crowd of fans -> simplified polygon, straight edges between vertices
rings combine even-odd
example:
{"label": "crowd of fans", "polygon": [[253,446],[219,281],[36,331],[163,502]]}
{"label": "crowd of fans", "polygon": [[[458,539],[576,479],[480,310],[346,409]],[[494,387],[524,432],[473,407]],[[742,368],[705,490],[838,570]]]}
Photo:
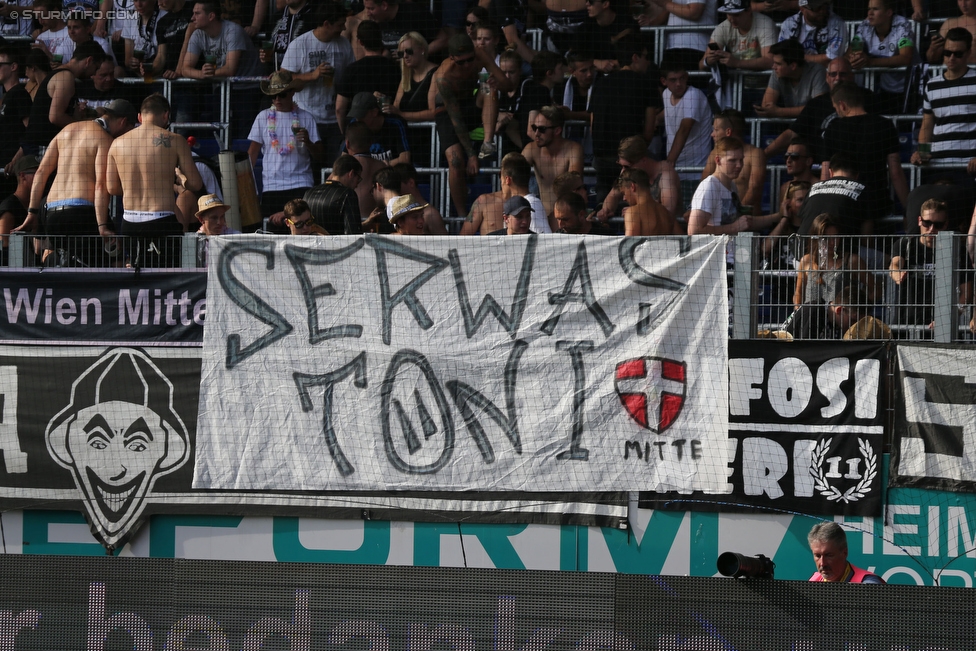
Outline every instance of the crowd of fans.
{"label": "crowd of fans", "polygon": [[[923,324],[932,312],[906,306],[932,302],[924,271],[932,268],[936,231],[970,229],[976,169],[976,134],[975,1],[879,0],[640,0],[480,0],[472,6],[444,0],[436,18],[424,2],[366,0],[358,7],[322,0],[124,0],[17,0],[1,5],[0,98],[0,159],[5,171],[0,236],[15,230],[35,233],[40,264],[101,264],[86,246],[72,250],[65,237],[100,235],[109,251],[119,234],[139,235],[140,254],[113,257],[110,264],[151,264],[166,234],[198,230],[205,237],[227,232],[218,170],[187,143],[211,136],[193,130],[222,116],[218,80],[233,79],[228,127],[232,140],[243,141],[261,192],[254,227],[282,234],[394,233],[410,235],[555,233],[645,235],[756,233],[765,268],[796,271],[775,287],[792,311],[787,326],[797,336],[834,336],[873,312],[885,276],[906,299],[898,323]],[[420,167],[445,167],[451,205],[432,205]],[[962,247],[958,302],[971,305],[970,257]],[[155,79],[199,79],[202,84],[173,84],[169,102],[153,92]],[[755,121],[773,118],[775,131],[753,143]],[[864,237],[904,232],[903,240],[879,247]],[[769,170],[784,157],[786,179],[771,188]],[[921,166],[921,184],[911,189],[902,164]],[[531,26],[543,29],[542,49],[534,50],[525,31]],[[99,146],[74,123],[97,123]],[[896,123],[885,116],[921,113],[921,121]],[[145,124],[172,131],[146,142]],[[413,123],[433,123],[441,151],[431,152],[431,130]],[[658,60],[650,34],[667,40]],[[874,76],[873,90],[865,89],[865,68]]]}

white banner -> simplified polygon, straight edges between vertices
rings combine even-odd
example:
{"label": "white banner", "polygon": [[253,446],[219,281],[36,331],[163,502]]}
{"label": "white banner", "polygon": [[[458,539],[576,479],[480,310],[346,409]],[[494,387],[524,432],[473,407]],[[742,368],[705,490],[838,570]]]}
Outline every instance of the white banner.
{"label": "white banner", "polygon": [[970,346],[899,345],[897,349],[899,386],[902,399],[897,401],[894,468],[891,481],[896,485],[914,485],[960,490],[959,482],[971,482],[966,490],[973,490],[972,482],[976,482],[976,351]]}
{"label": "white banner", "polygon": [[692,491],[726,492],[728,415],[726,238],[480,237],[369,237],[225,237],[211,242],[194,488],[256,490]]}

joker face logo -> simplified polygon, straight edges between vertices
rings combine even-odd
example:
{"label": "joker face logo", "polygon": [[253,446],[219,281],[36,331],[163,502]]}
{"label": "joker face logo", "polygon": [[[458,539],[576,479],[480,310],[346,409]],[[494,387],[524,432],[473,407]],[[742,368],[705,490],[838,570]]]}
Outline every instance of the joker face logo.
{"label": "joker face logo", "polygon": [[49,452],[60,465],[72,471],[77,486],[83,493],[87,510],[95,532],[106,546],[112,547],[125,537],[144,509],[146,497],[157,479],[180,468],[188,460],[188,434],[182,421],[173,408],[173,388],[170,382],[145,354],[133,349],[115,349],[105,354],[73,383],[70,403],[51,420],[45,433]]}

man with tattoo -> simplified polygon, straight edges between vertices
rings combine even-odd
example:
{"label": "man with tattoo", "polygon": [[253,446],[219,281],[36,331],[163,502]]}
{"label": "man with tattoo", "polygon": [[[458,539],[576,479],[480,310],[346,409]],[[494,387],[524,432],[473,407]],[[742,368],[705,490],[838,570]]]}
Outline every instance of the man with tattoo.
{"label": "man with tattoo", "polygon": [[[657,161],[647,155],[647,143],[641,136],[632,136],[622,140],[618,149],[618,163],[625,171],[630,168],[639,169],[646,173],[650,181],[651,196],[657,201],[673,216],[677,216],[680,199],[680,181],[674,167],[666,161]],[[615,186],[607,196],[603,203],[603,207],[597,212],[597,217],[604,223],[617,212],[622,196],[619,186]]]}
{"label": "man with tattoo", "polygon": [[[57,239],[51,240],[55,251],[63,252],[63,258],[56,261],[57,266],[98,266],[98,252],[101,247],[94,235],[101,235],[106,242],[115,237],[108,210],[109,198],[106,190],[106,161],[113,139],[129,131],[137,124],[135,108],[126,100],[116,100],[99,109],[99,119],[69,124],[52,140],[35,175],[31,189],[27,220],[18,230],[31,232],[45,205],[45,211],[42,232]],[[44,196],[48,181],[56,171],[53,182],[44,205]]]}
{"label": "man with tattoo", "polygon": [[185,189],[196,192],[202,188],[202,179],[193,161],[190,148],[183,137],[168,130],[170,105],[162,95],[152,94],[143,101],[139,116],[142,126],[117,139],[109,149],[107,167],[107,187],[110,194],[124,196],[122,234],[137,236],[136,245],[130,262],[133,267],[158,266],[179,266],[179,246],[165,246],[164,237],[170,235],[181,235],[190,225],[193,215],[178,215],[173,188],[174,169],[180,185]]}
{"label": "man with tattoo", "polygon": [[534,169],[542,201],[547,213],[552,212],[557,195],[553,191],[553,181],[556,176],[568,171],[583,172],[583,149],[580,144],[563,138],[562,131],[565,122],[563,109],[555,106],[544,106],[535,114],[530,130],[534,139],[523,150],[522,154]]}
{"label": "man with tattoo", "polygon": [[484,67],[502,88],[510,83],[495,62],[495,53],[475,47],[470,37],[463,33],[452,36],[448,44],[449,56],[435,72],[428,96],[428,105],[436,107],[435,121],[437,130],[449,167],[449,185],[452,199],[457,215],[467,215],[467,178],[478,173],[478,158],[470,133],[483,124],[483,152],[494,152],[493,144],[498,108],[495,91],[489,93],[477,92],[479,85],[478,72]]}

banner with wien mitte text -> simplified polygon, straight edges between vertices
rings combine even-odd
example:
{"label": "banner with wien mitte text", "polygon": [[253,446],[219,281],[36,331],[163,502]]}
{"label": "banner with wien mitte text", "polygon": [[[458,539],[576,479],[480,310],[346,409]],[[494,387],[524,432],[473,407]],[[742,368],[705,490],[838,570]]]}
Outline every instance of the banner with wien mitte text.
{"label": "banner with wien mitte text", "polygon": [[220,238],[211,244],[194,488],[224,490],[683,491],[717,492],[726,490],[728,407],[725,238],[490,237],[486,238],[366,236],[299,239],[247,236]]}

